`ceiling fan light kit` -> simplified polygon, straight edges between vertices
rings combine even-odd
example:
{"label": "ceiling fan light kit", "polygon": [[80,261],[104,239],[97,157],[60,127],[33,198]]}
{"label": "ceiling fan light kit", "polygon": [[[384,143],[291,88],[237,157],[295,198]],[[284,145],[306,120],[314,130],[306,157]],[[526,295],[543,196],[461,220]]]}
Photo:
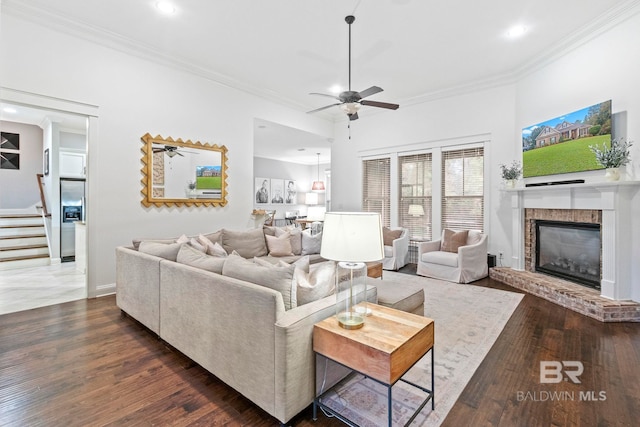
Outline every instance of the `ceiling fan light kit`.
{"label": "ceiling fan light kit", "polygon": [[332,98],[340,102],[338,102],[307,112],[313,113],[337,106],[346,113],[350,121],[359,119],[358,112],[362,105],[395,110],[399,108],[398,104],[387,103],[383,102],[364,100],[367,97],[383,91],[383,89],[377,86],[373,86],[360,92],[352,91],[351,88],[351,26],[355,20],[354,16],[350,15],[344,18],[349,27],[349,49],[348,56],[349,60],[348,75],[348,90],[344,91],[337,95],[332,95],[320,93],[309,93],[312,95],[318,95]]}

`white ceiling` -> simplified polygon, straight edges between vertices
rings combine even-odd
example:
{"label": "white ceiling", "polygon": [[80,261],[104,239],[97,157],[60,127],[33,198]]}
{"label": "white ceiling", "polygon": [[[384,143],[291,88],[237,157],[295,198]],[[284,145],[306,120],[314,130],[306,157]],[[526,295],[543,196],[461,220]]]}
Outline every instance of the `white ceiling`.
{"label": "white ceiling", "polygon": [[[178,12],[171,16],[160,15],[155,8],[156,0],[2,0],[2,12],[24,16],[49,26],[152,59],[185,67],[201,75],[307,112],[332,102],[329,98],[310,96],[309,92],[329,92],[333,85],[347,86],[348,64],[348,27],[343,18],[351,13],[357,17],[352,27],[352,89],[359,91],[376,84],[385,91],[372,96],[371,100],[399,103],[400,107],[477,87],[484,87],[515,79],[558,55],[582,40],[596,34],[626,10],[636,5],[640,0],[489,0],[481,2],[470,0],[429,1],[423,0],[393,0],[363,2],[359,0],[242,0],[224,1],[198,0],[172,0]],[[526,25],[527,33],[517,40],[506,37],[507,29],[516,24]],[[339,109],[333,108],[324,113],[326,117],[343,120]],[[374,107],[363,107],[359,115],[366,115]],[[318,143],[312,139],[308,146]]]}

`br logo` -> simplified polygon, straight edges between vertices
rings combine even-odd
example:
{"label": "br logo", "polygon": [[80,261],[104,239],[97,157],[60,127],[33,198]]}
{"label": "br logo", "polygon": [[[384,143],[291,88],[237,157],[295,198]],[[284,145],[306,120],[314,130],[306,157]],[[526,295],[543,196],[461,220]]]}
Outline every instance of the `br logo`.
{"label": "br logo", "polygon": [[576,384],[580,384],[581,382],[578,377],[583,373],[584,369],[582,362],[577,361],[540,361],[540,383],[559,383],[563,381],[569,380]]}

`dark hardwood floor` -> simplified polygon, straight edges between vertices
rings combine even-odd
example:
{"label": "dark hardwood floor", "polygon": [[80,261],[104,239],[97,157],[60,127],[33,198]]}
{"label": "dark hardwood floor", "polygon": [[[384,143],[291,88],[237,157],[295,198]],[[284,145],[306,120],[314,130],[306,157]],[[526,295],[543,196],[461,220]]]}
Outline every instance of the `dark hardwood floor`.
{"label": "dark hardwood floor", "polygon": [[[121,315],[112,297],[84,300],[0,316],[0,426],[100,426],[105,425],[240,426],[275,426],[277,421],[184,356],[170,348],[134,320]],[[445,426],[497,425],[504,426],[636,426],[640,417],[640,324],[604,324],[530,295],[526,295],[444,422]],[[585,366],[578,385],[568,380],[553,384],[540,384],[540,361],[579,361]],[[340,422],[322,415],[314,422],[309,408],[290,421],[293,426],[342,426]],[[489,278],[472,285],[516,291]]]}

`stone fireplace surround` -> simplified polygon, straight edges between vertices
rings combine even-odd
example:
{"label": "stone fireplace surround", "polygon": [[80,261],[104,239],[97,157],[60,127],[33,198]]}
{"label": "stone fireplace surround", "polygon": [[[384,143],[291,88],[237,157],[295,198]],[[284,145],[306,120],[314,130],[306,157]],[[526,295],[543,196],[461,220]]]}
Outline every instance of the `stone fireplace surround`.
{"label": "stone fireplace surround", "polygon": [[[640,303],[631,301],[631,243],[628,237],[628,227],[631,222],[631,199],[640,186],[640,181],[620,181],[616,182],[590,183],[518,188],[504,191],[511,195],[512,218],[512,246],[513,252],[511,268],[503,267],[490,269],[490,277],[601,321],[640,321]],[[601,277],[601,293],[594,289],[534,271],[535,243],[532,239],[534,219],[545,219],[576,222],[599,223],[601,227],[602,256]]]}

